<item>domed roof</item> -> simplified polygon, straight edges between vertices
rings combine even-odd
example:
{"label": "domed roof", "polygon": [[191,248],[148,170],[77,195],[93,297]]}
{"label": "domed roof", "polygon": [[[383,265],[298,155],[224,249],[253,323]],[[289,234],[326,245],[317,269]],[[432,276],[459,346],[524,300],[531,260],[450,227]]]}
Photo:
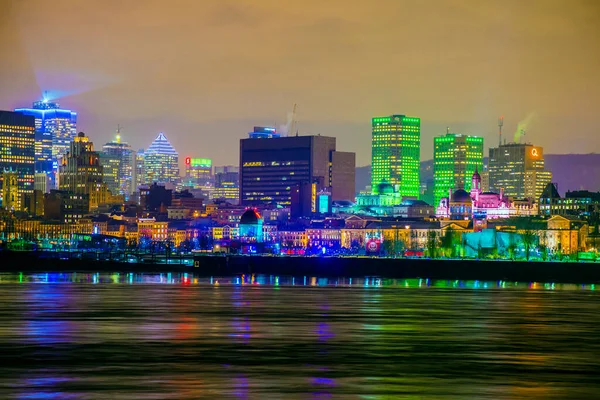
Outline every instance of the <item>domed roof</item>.
{"label": "domed roof", "polygon": [[470,194],[465,191],[466,190],[459,189],[454,192],[452,196],[452,202],[463,203],[471,203],[472,201]]}
{"label": "domed roof", "polygon": [[383,194],[389,195],[390,194],[394,194],[394,190],[393,186],[389,183],[385,182],[381,182],[383,183],[378,184],[378,192],[380,195]]}
{"label": "domed roof", "polygon": [[261,217],[259,213],[255,210],[253,209],[248,209],[242,215],[240,219],[240,224],[249,225],[253,225],[258,224]]}

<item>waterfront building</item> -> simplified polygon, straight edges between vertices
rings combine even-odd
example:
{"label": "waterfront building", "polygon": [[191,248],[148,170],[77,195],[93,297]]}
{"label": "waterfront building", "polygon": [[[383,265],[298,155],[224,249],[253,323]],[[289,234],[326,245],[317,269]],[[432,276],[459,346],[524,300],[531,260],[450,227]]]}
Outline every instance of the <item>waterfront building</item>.
{"label": "waterfront building", "polygon": [[410,117],[403,115],[393,115],[389,116],[372,118],[372,143],[371,186],[375,195],[381,183],[388,183],[397,188],[397,191],[402,198],[407,197],[418,199],[420,188],[420,118]]}
{"label": "waterfront building", "polygon": [[117,133],[115,140],[107,143],[103,146],[101,156],[101,162],[105,170],[105,182],[113,194],[118,194],[122,195],[126,201],[130,199],[136,190],[134,178],[135,172],[135,153],[129,144],[121,141],[120,129]]}
{"label": "waterfront building", "polygon": [[544,216],[563,215],[568,215],[591,221],[597,224],[600,220],[600,192],[591,192],[586,190],[574,191],[570,191],[566,192],[563,198],[559,193],[555,184],[549,182],[539,199],[539,214]]}
{"label": "waterfront building", "polygon": [[481,188],[481,175],[477,171],[472,175],[470,192],[460,189],[454,191],[450,188],[447,196],[441,199],[436,210],[436,217],[455,220],[461,220],[474,218],[482,220],[502,218],[507,218],[513,216],[527,216],[536,215],[538,211],[537,204],[532,201],[527,199],[523,200],[510,198],[500,189],[500,193],[488,192],[483,192]]}
{"label": "waterfront building", "polygon": [[87,211],[96,210],[100,204],[104,204],[108,202],[110,197],[108,189],[103,180],[103,168],[100,162],[100,154],[94,150],[93,144],[83,132],[79,132],[77,136],[70,145],[70,150],[62,160],[59,169],[59,189],[66,191],[77,196],[86,196],[90,204]]}
{"label": "waterfront building", "polygon": [[547,184],[551,182],[552,176],[551,172],[546,170],[544,161],[543,148],[527,143],[509,143],[501,145],[497,148],[490,148],[489,153],[489,162],[488,166],[490,191],[497,192],[503,190],[506,196],[522,199],[528,198],[537,202]]}
{"label": "waterfront building", "polygon": [[157,183],[163,183],[176,184],[180,178],[179,173],[178,154],[164,134],[161,132],[156,138],[150,146],[144,153],[144,173],[145,177],[143,179],[146,184]]}
{"label": "waterfront building", "polygon": [[263,219],[256,209],[250,208],[243,213],[240,219],[239,226],[239,237],[242,242],[247,243],[261,243],[264,241],[263,230]]}
{"label": "waterfront building", "polygon": [[61,109],[59,103],[45,100],[34,102],[32,108],[16,108],[15,112],[35,117],[35,172],[42,172],[50,173],[58,171],[58,159],[64,155],[69,149],[70,142],[76,137],[77,112],[65,109]]}
{"label": "waterfront building", "polygon": [[[4,172],[13,173],[5,176],[8,178],[11,177],[10,181],[0,180],[1,193],[6,194],[10,193],[14,195],[14,199],[10,198],[2,199],[2,207],[17,210],[21,210],[21,196],[26,193],[32,193],[34,188],[35,160],[35,121],[33,117],[14,112],[6,111],[0,111],[0,177],[4,176]],[[3,189],[9,183],[11,187],[11,191]],[[11,183],[17,183],[13,186]]]}
{"label": "waterfront building", "polygon": [[446,196],[449,189],[461,189],[469,192],[471,189],[471,178],[475,172],[483,170],[483,138],[479,137],[452,133],[448,133],[445,135],[434,138],[434,204],[438,204],[442,197]]}
{"label": "waterfront building", "polygon": [[[354,155],[350,153],[336,154],[336,138],[323,136],[301,136],[257,138],[250,134],[251,138],[240,140],[240,200],[242,205],[256,205],[275,204],[286,207],[292,205],[292,191],[294,187],[317,184],[314,189],[304,191],[305,196],[310,197],[321,189],[331,188],[331,192],[341,196],[353,196],[355,183],[354,178],[355,167],[352,163]],[[316,203],[307,208],[303,212],[316,212]],[[343,172],[338,163],[343,166]]]}

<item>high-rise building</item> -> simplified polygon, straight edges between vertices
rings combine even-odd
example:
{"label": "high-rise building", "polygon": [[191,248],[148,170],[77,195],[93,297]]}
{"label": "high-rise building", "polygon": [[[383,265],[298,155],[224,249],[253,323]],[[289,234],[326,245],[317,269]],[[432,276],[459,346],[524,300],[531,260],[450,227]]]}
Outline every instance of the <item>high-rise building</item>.
{"label": "high-rise building", "polygon": [[32,108],[19,108],[14,111],[35,117],[35,166],[36,172],[56,172],[58,168],[58,158],[63,157],[69,149],[69,146],[76,134],[77,113],[73,111],[65,109],[61,109],[57,102],[53,102],[46,100],[34,102]]}
{"label": "high-rise building", "polygon": [[88,211],[95,209],[101,204],[107,202],[108,196],[108,190],[106,185],[103,181],[103,168],[100,162],[100,154],[94,150],[93,144],[83,132],[79,132],[71,144],[70,149],[66,157],[62,158],[59,170],[59,189],[70,193],[74,195],[79,195],[88,199],[89,203]]}
{"label": "high-rise building", "polygon": [[[34,188],[35,132],[35,121],[33,117],[14,112],[6,111],[0,111],[0,177],[5,172],[14,173],[17,186],[14,201],[10,201],[10,209],[21,210],[21,198],[24,193],[32,193]],[[2,204],[5,209],[9,199],[2,199]],[[1,179],[0,186],[3,188],[5,184],[4,179]],[[10,193],[14,193],[11,189]]]}
{"label": "high-rise building", "polygon": [[222,199],[232,204],[238,205],[239,201],[239,167],[215,167],[215,171],[220,171],[215,173],[215,187],[213,193],[213,199]]}
{"label": "high-rise building", "polygon": [[483,170],[483,138],[479,137],[459,134],[447,133],[445,136],[434,137],[434,205],[439,204],[440,200],[448,195],[448,190],[452,189],[453,191],[461,189],[469,192],[471,188],[472,177],[475,172],[479,172]]}
{"label": "high-rise building", "polygon": [[391,184],[400,196],[418,198],[420,190],[420,118],[410,117],[403,115],[393,115],[389,116],[372,118],[372,158],[371,187],[374,195],[382,183]]}
{"label": "high-rise building", "polygon": [[[323,188],[331,188],[338,193],[354,193],[355,184],[353,177],[354,165],[350,166],[352,157],[345,155],[336,155],[336,139],[332,137],[320,136],[300,136],[261,138],[255,138],[251,133],[249,138],[240,140],[240,200],[243,205],[276,204],[284,206],[290,206],[292,201],[291,193],[293,187],[297,185],[312,184],[318,182],[319,190]],[[350,175],[347,170],[342,171],[336,166],[337,162],[343,162],[346,168],[350,169]]]}
{"label": "high-rise building", "polygon": [[179,173],[178,154],[164,134],[161,132],[156,138],[144,154],[144,171],[145,177],[144,179],[146,184],[157,183],[169,183],[176,184],[180,178]]}
{"label": "high-rise building", "polygon": [[129,200],[136,190],[134,179],[134,172],[135,156],[134,152],[128,143],[121,141],[120,131],[118,129],[115,141],[106,143],[101,154],[101,163],[104,168],[105,182],[113,194],[122,194],[125,200]]}
{"label": "high-rise building", "polygon": [[185,157],[185,180],[186,186],[190,186],[194,188],[198,188],[207,186],[211,184],[213,180],[212,169],[212,160],[207,158],[197,158]]}
{"label": "high-rise building", "polygon": [[145,153],[144,149],[139,149],[135,155],[135,188],[136,192],[139,190],[140,186],[148,184],[146,180],[145,167]]}
{"label": "high-rise building", "polygon": [[543,150],[544,148],[527,143],[509,143],[501,145],[497,148],[490,148],[489,153],[489,162],[488,166],[490,191],[499,193],[503,189],[505,195],[518,199],[522,199],[527,198],[533,201],[538,200],[547,184],[551,182],[552,177],[551,172],[545,169]]}

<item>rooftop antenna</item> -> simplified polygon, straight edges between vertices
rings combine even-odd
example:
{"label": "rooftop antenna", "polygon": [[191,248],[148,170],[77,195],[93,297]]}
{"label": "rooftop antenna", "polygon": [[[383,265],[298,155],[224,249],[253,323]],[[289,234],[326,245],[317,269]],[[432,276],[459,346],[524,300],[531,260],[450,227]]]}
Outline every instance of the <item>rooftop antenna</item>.
{"label": "rooftop antenna", "polygon": [[119,143],[121,142],[121,127],[118,123],[116,133],[116,142]]}
{"label": "rooftop antenna", "polygon": [[450,133],[449,128],[447,125],[447,134],[449,134]]}
{"label": "rooftop antenna", "polygon": [[504,117],[502,116],[498,119],[499,135],[499,146],[503,145],[502,144],[502,133],[503,121]]}

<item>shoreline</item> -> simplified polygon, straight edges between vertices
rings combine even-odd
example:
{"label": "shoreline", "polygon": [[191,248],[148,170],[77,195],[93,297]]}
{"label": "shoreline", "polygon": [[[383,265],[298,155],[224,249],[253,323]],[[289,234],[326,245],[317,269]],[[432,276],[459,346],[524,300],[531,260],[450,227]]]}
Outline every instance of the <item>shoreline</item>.
{"label": "shoreline", "polygon": [[588,262],[552,262],[476,260],[418,259],[397,258],[318,257],[241,256],[205,255],[194,257],[194,266],[177,264],[137,263],[72,259],[40,258],[41,253],[1,252],[0,257],[0,272],[187,272],[199,277],[220,276],[232,276],[246,274],[257,274],[291,276],[344,277],[376,277],[396,279],[473,280],[487,281],[552,282],[586,284],[600,283],[600,264]]}

